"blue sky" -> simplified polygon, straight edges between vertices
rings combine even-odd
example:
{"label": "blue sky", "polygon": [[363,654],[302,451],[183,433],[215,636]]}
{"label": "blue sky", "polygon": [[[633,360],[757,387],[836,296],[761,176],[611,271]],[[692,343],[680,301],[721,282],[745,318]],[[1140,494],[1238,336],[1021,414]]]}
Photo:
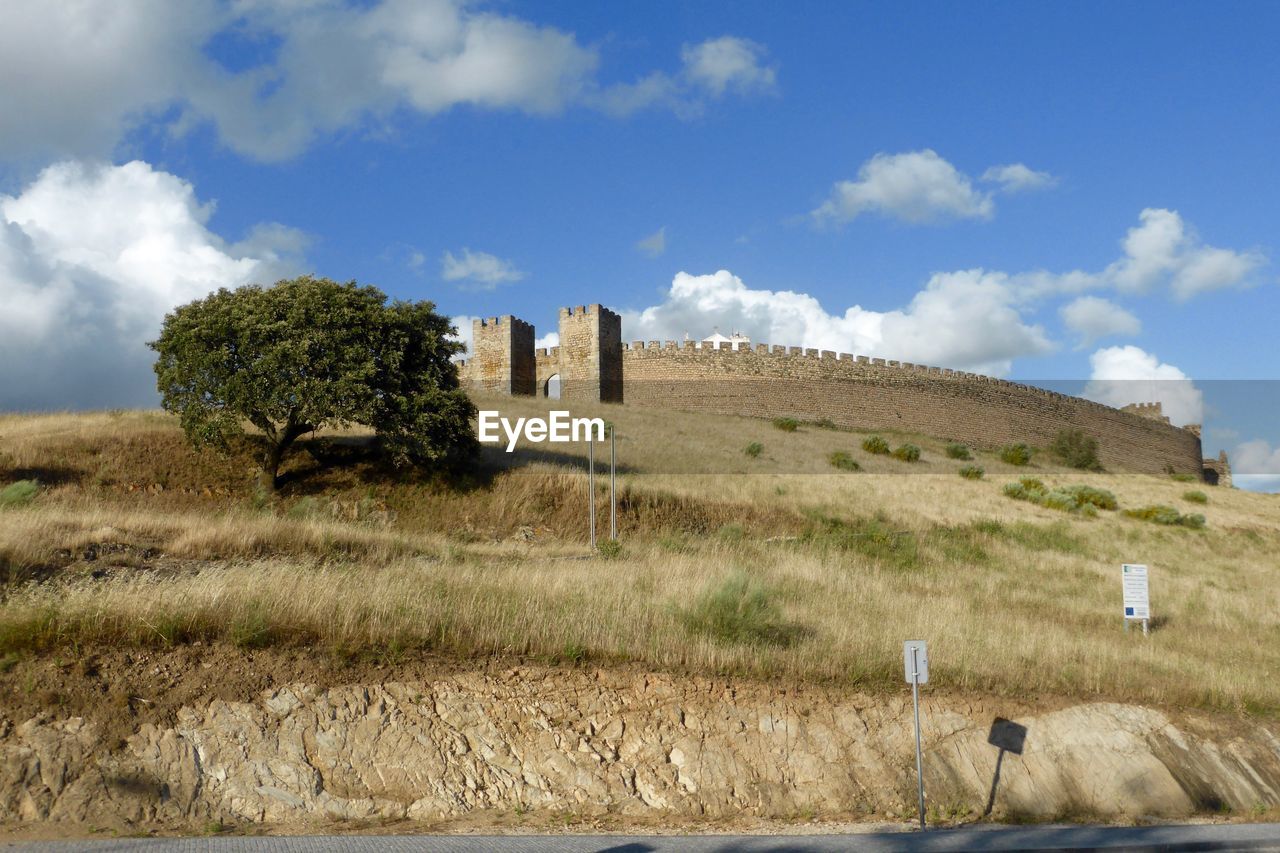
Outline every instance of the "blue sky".
{"label": "blue sky", "polygon": [[1206,451],[1240,451],[1258,472],[1280,475],[1280,434],[1266,434],[1268,421],[1226,401],[1206,380],[1273,379],[1280,180],[1274,157],[1278,126],[1280,8],[1264,4],[461,3],[457,2],[42,2],[15,0],[0,8],[0,305],[1,409],[142,405],[155,401],[141,340],[152,334],[165,310],[211,289],[306,271],[378,285],[396,297],[431,300],[452,317],[513,313],[552,333],[558,306],[599,301],[623,311],[627,338],[664,338],[741,327],[759,341],[808,345],[975,369],[1015,378],[1095,380],[1091,394],[1113,403],[1138,392],[1163,399],[1173,415],[1207,421]]}

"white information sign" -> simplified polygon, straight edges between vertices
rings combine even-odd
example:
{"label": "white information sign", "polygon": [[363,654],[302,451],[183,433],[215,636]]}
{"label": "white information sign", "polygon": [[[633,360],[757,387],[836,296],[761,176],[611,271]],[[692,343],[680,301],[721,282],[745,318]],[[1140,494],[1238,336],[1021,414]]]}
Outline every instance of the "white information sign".
{"label": "white information sign", "polygon": [[922,640],[909,640],[904,642],[904,663],[905,679],[908,684],[915,683],[924,684],[928,682],[928,660],[926,643]]}
{"label": "white information sign", "polygon": [[1148,579],[1148,566],[1138,564],[1122,564],[1122,582],[1124,615],[1126,620],[1150,620],[1150,605]]}

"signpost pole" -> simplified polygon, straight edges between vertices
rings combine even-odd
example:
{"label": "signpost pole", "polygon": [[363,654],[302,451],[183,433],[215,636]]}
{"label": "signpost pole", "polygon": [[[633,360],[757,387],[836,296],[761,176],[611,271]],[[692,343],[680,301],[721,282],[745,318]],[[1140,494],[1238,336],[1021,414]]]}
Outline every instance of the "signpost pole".
{"label": "signpost pole", "polygon": [[919,681],[918,648],[912,647],[913,676],[912,681],[915,728],[916,762],[917,769],[919,821],[921,830],[926,830],[925,804],[922,771],[922,759],[921,736],[919,709]]}
{"label": "signpost pole", "polygon": [[611,540],[616,541],[618,537],[617,526],[616,476],[616,437],[614,428],[610,425],[610,534]]}
{"label": "signpost pole", "polygon": [[593,552],[596,547],[595,494],[594,485],[595,481],[594,462],[594,439],[592,435],[589,439],[588,470],[588,500],[590,533],[589,535],[590,546]]}

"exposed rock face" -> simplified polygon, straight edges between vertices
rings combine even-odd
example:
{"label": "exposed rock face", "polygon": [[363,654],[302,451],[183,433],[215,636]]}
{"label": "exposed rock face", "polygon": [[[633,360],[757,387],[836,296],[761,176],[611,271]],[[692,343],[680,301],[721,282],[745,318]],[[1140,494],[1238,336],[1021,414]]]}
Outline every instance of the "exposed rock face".
{"label": "exposed rock face", "polygon": [[[323,688],[301,684],[267,692],[254,702],[223,702],[180,709],[173,727],[144,726],[119,748],[100,743],[94,727],[78,719],[37,718],[0,731],[0,820],[90,822],[112,817],[143,823],[219,819],[279,823],[320,816],[438,818],[482,810],[562,809],[582,813],[787,816],[907,813],[914,805],[914,764],[910,702],[813,690],[774,693],[758,683],[552,670],[517,670],[503,676],[461,675],[433,682]],[[1227,726],[1208,717],[1181,720],[1144,707],[1097,703],[1037,714],[1006,713],[1028,728],[1024,753],[1003,756],[993,812],[1032,815],[1180,815],[1227,806],[1237,810],[1280,803],[1280,740],[1272,728],[1237,720]],[[951,813],[983,813],[989,800],[999,752],[986,740],[995,707],[925,697],[926,779],[931,805]]]}

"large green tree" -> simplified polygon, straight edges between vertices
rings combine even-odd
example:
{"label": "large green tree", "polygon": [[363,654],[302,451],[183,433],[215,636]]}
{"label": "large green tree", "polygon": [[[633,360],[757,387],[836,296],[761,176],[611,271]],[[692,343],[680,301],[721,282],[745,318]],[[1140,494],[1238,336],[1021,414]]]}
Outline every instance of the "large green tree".
{"label": "large green tree", "polygon": [[167,314],[159,338],[148,345],[159,354],[155,367],[163,408],[178,415],[187,437],[198,446],[226,447],[229,437],[243,433],[246,422],[257,428],[262,444],[262,484],[273,489],[278,485],[281,463],[297,439],[322,428],[358,424],[373,427],[390,459],[398,465],[429,463],[472,453],[477,445],[469,423],[475,409],[460,387],[456,368],[450,359],[464,348],[447,336],[455,330],[430,302],[390,302],[378,288],[305,276],[266,287],[252,285],[233,290],[223,289]]}

